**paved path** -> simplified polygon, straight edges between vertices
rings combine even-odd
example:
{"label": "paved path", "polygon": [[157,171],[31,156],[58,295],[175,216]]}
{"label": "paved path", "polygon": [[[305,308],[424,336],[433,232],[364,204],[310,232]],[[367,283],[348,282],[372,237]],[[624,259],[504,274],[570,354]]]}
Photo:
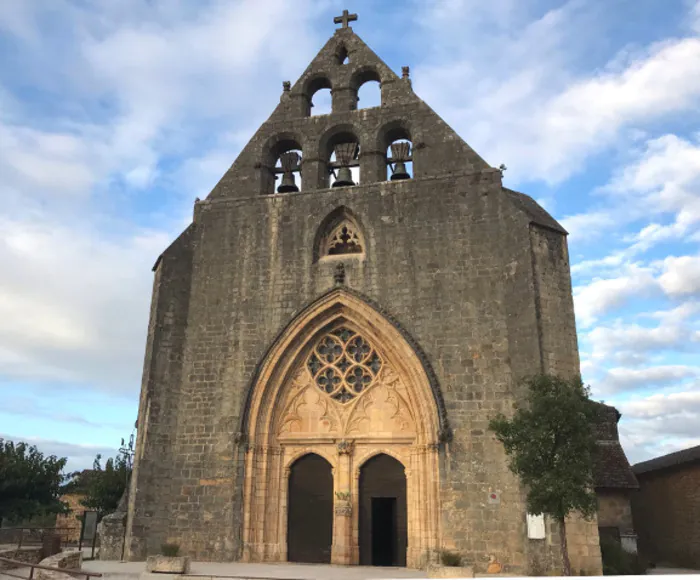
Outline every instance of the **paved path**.
{"label": "paved path", "polygon": [[[250,579],[258,578],[320,580],[326,580],[330,578],[342,580],[365,580],[375,578],[425,578],[425,571],[402,568],[382,567],[344,566],[284,563],[274,564],[262,564],[233,562],[229,563],[192,562],[190,574],[214,577],[240,577]],[[83,570],[103,573],[110,580],[132,580],[145,570],[145,562],[133,562],[101,561],[97,560],[83,563]]]}
{"label": "paved path", "polygon": [[[11,574],[19,575],[25,578],[29,578],[30,568],[28,567],[24,567],[20,568],[16,568],[6,571],[13,573]],[[4,571],[0,571],[0,580],[18,580],[14,576],[10,576],[4,573]]]}

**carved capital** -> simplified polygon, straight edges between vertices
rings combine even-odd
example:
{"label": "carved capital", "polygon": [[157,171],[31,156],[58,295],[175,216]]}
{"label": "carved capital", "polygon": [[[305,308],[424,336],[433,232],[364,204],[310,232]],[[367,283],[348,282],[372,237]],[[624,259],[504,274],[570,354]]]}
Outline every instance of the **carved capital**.
{"label": "carved capital", "polygon": [[336,503],[334,510],[336,515],[343,516],[352,516],[352,506],[351,502],[347,501],[340,501]]}
{"label": "carved capital", "polygon": [[339,455],[350,455],[353,453],[355,444],[354,440],[342,440],[337,443],[337,450]]}

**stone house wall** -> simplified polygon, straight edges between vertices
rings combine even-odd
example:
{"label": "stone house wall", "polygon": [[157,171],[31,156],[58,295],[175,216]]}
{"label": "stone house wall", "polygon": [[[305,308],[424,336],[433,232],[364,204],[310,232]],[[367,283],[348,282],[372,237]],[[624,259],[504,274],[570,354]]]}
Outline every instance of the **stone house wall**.
{"label": "stone house wall", "polygon": [[657,563],[664,563],[687,568],[696,569],[700,568],[700,462],[694,462],[667,469],[636,474],[641,488],[632,498],[632,510],[634,525],[638,535],[639,553]]}
{"label": "stone house wall", "polygon": [[62,543],[76,543],[79,541],[82,524],[79,518],[86,509],[80,502],[85,496],[81,494],[68,494],[61,497],[60,499],[68,504],[70,512],[66,514],[58,514],[56,517],[56,524],[57,532],[61,537]]}

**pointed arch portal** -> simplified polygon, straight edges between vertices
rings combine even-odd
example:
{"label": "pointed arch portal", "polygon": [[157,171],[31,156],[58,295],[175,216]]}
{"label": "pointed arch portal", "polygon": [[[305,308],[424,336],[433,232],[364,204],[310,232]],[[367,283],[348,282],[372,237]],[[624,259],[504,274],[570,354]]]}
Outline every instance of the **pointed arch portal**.
{"label": "pointed arch portal", "polygon": [[[405,565],[418,568],[439,549],[438,434],[445,427],[442,403],[416,349],[393,322],[360,297],[344,289],[333,290],[308,307],[281,333],[262,362],[249,391],[243,430],[248,440],[244,485],[244,561],[297,561],[348,564]],[[319,498],[319,509],[302,517],[313,497]],[[319,517],[313,538],[306,526]],[[299,545],[302,536],[308,544]]]}

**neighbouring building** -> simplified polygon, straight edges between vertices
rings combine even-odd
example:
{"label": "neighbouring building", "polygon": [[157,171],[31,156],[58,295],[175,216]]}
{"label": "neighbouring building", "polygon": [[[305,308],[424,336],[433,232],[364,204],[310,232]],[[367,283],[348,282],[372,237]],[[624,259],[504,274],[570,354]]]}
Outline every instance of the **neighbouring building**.
{"label": "neighbouring building", "polygon": [[[184,555],[210,560],[327,562],[421,567],[439,558],[440,550],[458,551],[479,572],[496,560],[511,574],[561,568],[557,523],[528,524],[523,487],[508,469],[504,449],[487,427],[490,418],[522,399],[519,379],[542,371],[570,377],[580,372],[566,231],[529,196],[503,187],[501,171],[487,163],[414,93],[407,66],[398,77],[347,25],[355,17],[344,12],[337,29],[295,84],[284,82],[279,104],[205,200],[195,202],[193,222],[157,259],[139,412],[137,446],[126,521],[126,557],[133,560],[158,552],[164,542],[178,543]],[[573,569],[601,573],[597,521],[570,521],[567,530]],[[358,88],[368,80],[381,83],[381,106],[358,110]],[[313,96],[320,88],[332,89],[332,114],[310,116]]]}
{"label": "neighbouring building", "polygon": [[58,533],[64,543],[79,543],[82,526],[82,521],[80,518],[86,509],[80,502],[85,498],[85,495],[80,493],[71,493],[60,496],[60,500],[67,503],[70,510],[68,514],[57,514],[55,525]]}
{"label": "neighbouring building", "polygon": [[664,564],[693,569],[700,569],[700,445],[636,464],[632,468],[639,482],[639,493],[634,496],[632,505],[634,524],[639,537],[639,552],[656,564]]}
{"label": "neighbouring building", "polygon": [[600,420],[596,426],[599,450],[594,469],[596,492],[598,499],[598,519],[599,533],[601,537],[608,536],[619,542],[625,550],[631,553],[637,553],[637,538],[632,517],[632,500],[638,489],[639,485],[620,443],[617,425],[621,416],[616,408],[599,403],[600,413]]}

